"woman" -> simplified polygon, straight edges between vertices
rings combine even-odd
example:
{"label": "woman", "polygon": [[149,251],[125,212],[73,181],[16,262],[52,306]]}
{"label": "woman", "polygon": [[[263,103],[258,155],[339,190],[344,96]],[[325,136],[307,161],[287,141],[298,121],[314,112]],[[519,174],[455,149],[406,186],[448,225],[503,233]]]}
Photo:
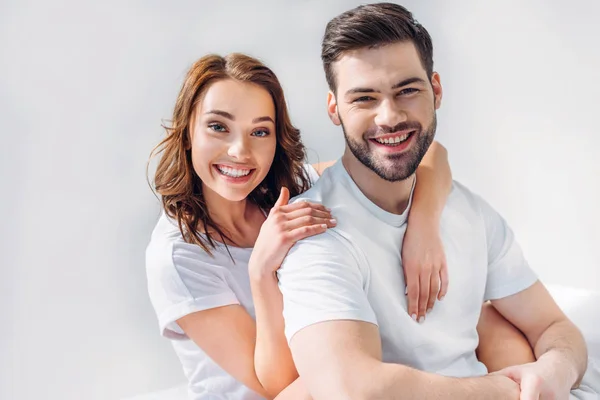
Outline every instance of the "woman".
{"label": "woman", "polygon": [[[324,166],[303,166],[305,155],[298,130],[291,125],[281,87],[273,72],[256,60],[240,54],[233,54],[226,57],[206,56],[196,62],[188,73],[176,102],[171,128],[154,153],[162,153],[155,175],[155,189],[160,195],[165,212],[158,222],[147,250],[147,265],[149,292],[164,336],[174,339],[173,343],[190,383],[189,390],[193,399],[218,398],[253,399],[262,398],[301,398],[309,396],[297,375],[283,332],[282,305],[274,274],[293,243],[336,226],[335,218],[323,205],[307,203],[287,204],[289,198],[302,193],[317,179]],[[443,250],[438,234],[440,214],[451,185],[450,173],[443,148],[435,144],[417,171],[418,179],[403,248],[404,269],[410,293],[409,311],[417,321],[445,293],[447,282]],[[430,288],[416,286],[412,282],[430,282]],[[512,332],[520,344],[525,341]]]}

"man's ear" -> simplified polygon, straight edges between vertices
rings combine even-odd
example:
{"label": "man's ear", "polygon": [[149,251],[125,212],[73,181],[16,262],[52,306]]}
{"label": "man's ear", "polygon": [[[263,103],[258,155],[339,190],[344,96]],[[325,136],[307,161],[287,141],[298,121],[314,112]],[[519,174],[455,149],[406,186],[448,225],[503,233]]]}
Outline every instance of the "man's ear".
{"label": "man's ear", "polygon": [[338,113],[338,109],[337,102],[335,95],[330,91],[328,92],[327,101],[327,108],[328,114],[331,120],[334,124],[338,126],[342,124],[341,123]]}
{"label": "man's ear", "polygon": [[431,82],[434,94],[434,100],[435,108],[436,110],[440,108],[442,100],[443,95],[443,91],[442,87],[439,73],[435,72],[434,72],[431,79]]}

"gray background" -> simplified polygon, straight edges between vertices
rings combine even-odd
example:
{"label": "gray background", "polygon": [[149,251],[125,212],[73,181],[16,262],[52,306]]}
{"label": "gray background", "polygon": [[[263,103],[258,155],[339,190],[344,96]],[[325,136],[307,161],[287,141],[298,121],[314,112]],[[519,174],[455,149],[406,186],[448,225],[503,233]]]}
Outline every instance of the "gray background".
{"label": "gray background", "polygon": [[[0,119],[1,123],[0,176],[2,180],[0,262],[0,399],[114,399],[181,383],[181,370],[167,341],[161,339],[146,293],[143,253],[160,208],[145,181],[145,166],[150,150],[162,138],[161,119],[168,118],[183,77],[191,62],[208,52],[242,51],[261,58],[278,74],[284,86],[294,122],[301,128],[311,161],[338,158],[344,145],[341,132],[329,122],[325,112],[326,86],[319,59],[320,41],[327,20],[359,3],[355,1],[109,1],[1,1],[0,6]],[[600,210],[600,133],[597,127],[600,59],[600,3],[596,0],[549,1],[545,0],[447,1],[404,1],[434,38],[436,66],[445,88],[444,103],[439,113],[438,139],[449,148],[454,176],[490,201],[511,223],[533,267],[546,282],[600,290],[599,234]]]}

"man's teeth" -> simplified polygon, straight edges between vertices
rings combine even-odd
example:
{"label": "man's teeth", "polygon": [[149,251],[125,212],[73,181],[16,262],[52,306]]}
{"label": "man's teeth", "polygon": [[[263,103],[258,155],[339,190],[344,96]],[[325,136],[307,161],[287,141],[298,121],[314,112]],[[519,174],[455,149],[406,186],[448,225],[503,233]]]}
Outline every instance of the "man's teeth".
{"label": "man's teeth", "polygon": [[401,136],[399,136],[388,138],[378,138],[374,139],[379,143],[384,144],[395,144],[403,142],[410,136],[410,132]]}
{"label": "man's teeth", "polygon": [[218,170],[223,174],[227,176],[234,177],[240,177],[245,176],[249,174],[251,170],[247,169],[236,169],[228,167],[218,166]]}

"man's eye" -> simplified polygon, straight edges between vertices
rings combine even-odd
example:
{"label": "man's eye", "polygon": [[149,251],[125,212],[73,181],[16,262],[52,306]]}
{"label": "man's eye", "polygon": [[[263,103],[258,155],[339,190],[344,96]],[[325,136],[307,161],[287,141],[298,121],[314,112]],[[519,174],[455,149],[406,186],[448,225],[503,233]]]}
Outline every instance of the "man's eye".
{"label": "man's eye", "polygon": [[259,129],[261,130],[252,131],[252,135],[258,137],[265,137],[271,134],[270,133],[268,130]]}
{"label": "man's eye", "polygon": [[226,130],[226,129],[223,125],[216,123],[212,123],[207,126],[210,128],[210,129],[216,132],[225,132]]}
{"label": "man's eye", "polygon": [[371,98],[373,97],[367,96],[363,96],[353,100],[352,102],[355,103],[360,103],[367,102],[375,99]]}
{"label": "man's eye", "polygon": [[412,94],[420,91],[418,90],[420,89],[412,88],[408,88],[401,90],[399,93],[399,95],[407,95]]}

